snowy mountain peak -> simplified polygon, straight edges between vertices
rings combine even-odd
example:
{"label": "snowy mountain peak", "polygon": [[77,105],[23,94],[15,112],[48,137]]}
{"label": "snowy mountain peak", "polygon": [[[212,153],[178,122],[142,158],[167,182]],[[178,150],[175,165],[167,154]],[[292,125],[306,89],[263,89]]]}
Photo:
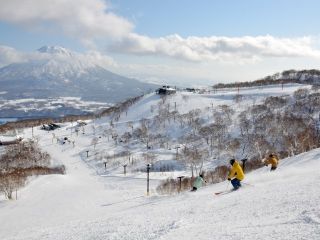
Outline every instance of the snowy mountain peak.
{"label": "snowy mountain peak", "polygon": [[44,46],[40,48],[37,51],[41,53],[45,53],[59,55],[71,56],[73,55],[71,51],[67,49],[60,46]]}
{"label": "snowy mountain peak", "polygon": [[6,95],[2,94],[1,98],[15,99],[24,97],[28,98],[32,97],[36,98],[59,97],[80,97],[87,100],[101,101],[111,103],[121,102],[125,99],[135,96],[140,95],[142,91],[148,91],[157,87],[156,85],[141,82],[137,80],[124,77],[113,73],[98,65],[96,60],[87,55],[71,51],[65,48],[58,46],[42,46],[38,51],[34,58],[21,63],[16,63],[0,68],[0,78],[1,92],[6,92]]}

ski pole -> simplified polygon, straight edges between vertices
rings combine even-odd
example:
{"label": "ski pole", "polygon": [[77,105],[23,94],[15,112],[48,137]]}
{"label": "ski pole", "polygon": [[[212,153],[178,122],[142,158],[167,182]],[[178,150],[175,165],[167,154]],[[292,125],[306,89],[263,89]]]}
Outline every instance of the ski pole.
{"label": "ski pole", "polygon": [[[222,194],[227,192],[229,185],[229,183],[228,183],[225,191],[216,192],[215,195],[217,195]],[[229,181],[228,180],[228,182],[229,182]]]}
{"label": "ski pole", "polygon": [[230,183],[230,182],[229,180],[225,191],[227,191]]}

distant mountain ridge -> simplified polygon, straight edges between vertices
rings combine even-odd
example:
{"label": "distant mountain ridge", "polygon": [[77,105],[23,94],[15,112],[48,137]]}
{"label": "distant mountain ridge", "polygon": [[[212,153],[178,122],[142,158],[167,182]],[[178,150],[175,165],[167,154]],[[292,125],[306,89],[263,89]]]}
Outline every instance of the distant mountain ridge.
{"label": "distant mountain ridge", "polygon": [[14,63],[0,68],[0,76],[1,92],[0,99],[40,98],[59,97],[80,97],[84,100],[95,101],[100,101],[110,103],[115,103],[120,102],[128,98],[133,97],[157,88],[156,84],[145,83],[113,73],[98,65],[94,62],[87,59],[82,55],[59,46],[45,46],[38,49],[39,58],[21,63]]}
{"label": "distant mountain ridge", "polygon": [[293,70],[287,70],[280,73],[278,73],[264,77],[264,78],[253,81],[240,82],[224,84],[222,83],[217,84],[212,87],[216,88],[220,88],[241,87],[246,87],[257,86],[274,84],[281,83],[294,83],[307,84],[320,85],[320,70],[315,69],[305,70],[295,70],[291,69]]}
{"label": "distant mountain ridge", "polygon": [[305,70],[295,70],[291,69],[293,70],[288,70],[268,76],[263,79],[268,80],[268,79],[275,80],[295,80],[300,82],[301,83],[307,83],[320,84],[320,70],[315,69]]}

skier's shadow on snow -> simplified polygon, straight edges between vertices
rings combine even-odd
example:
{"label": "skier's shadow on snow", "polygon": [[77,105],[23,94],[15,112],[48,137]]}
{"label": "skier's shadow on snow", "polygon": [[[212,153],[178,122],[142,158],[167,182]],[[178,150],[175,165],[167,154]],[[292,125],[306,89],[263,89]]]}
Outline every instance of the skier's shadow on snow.
{"label": "skier's shadow on snow", "polygon": [[120,201],[107,204],[100,205],[103,207],[106,207],[118,204],[127,202],[133,200],[145,197],[143,196],[139,196],[137,197],[132,198],[128,199],[127,199]]}
{"label": "skier's shadow on snow", "polygon": [[155,204],[162,201],[166,199],[167,198],[157,198],[156,200],[146,199],[149,201],[142,203],[138,204],[130,207],[128,207],[122,210],[124,210],[124,211],[140,207],[144,206],[149,205]]}
{"label": "skier's shadow on snow", "polygon": [[0,208],[5,206],[6,202],[9,202],[6,200],[0,200]]}
{"label": "skier's shadow on snow", "polygon": [[[136,204],[132,206],[128,207],[122,210],[127,210],[143,206],[153,204],[159,202],[163,200],[163,198],[158,198],[160,199],[150,201],[150,198],[149,201],[141,203]],[[117,204],[128,202],[132,200],[134,200],[142,198],[142,199],[146,197],[144,196],[138,196],[140,197],[130,198],[132,199],[128,199],[121,201],[115,202],[108,204],[104,204],[100,206],[105,207],[111,206]]]}

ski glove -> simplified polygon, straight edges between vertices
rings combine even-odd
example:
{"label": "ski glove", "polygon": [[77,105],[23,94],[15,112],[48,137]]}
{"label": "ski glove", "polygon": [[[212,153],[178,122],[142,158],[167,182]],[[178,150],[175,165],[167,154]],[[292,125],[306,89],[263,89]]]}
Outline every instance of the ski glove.
{"label": "ski glove", "polygon": [[228,181],[231,181],[231,178],[228,178]]}

